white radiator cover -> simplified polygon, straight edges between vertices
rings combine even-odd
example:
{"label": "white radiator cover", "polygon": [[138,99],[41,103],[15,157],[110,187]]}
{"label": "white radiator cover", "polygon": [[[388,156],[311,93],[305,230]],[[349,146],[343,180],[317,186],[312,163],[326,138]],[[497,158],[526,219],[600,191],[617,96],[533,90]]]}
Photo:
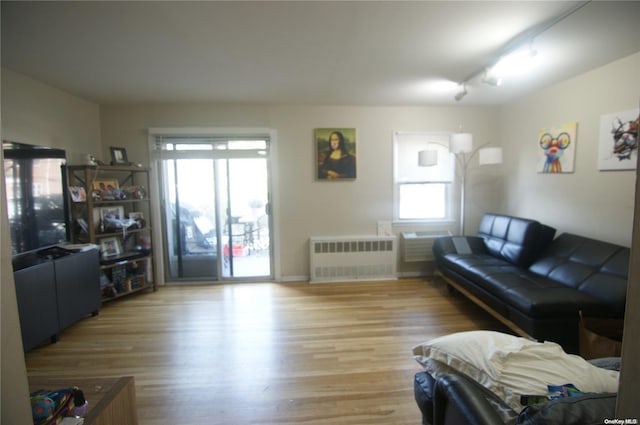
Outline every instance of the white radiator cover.
{"label": "white radiator cover", "polygon": [[403,244],[402,255],[403,262],[414,262],[433,261],[433,254],[432,249],[434,240],[438,237],[451,235],[440,231],[422,231],[420,232],[402,232],[402,239]]}
{"label": "white radiator cover", "polygon": [[343,281],[386,280],[396,279],[397,246],[397,240],[395,236],[372,236],[368,237],[311,237],[310,242],[310,283]]}

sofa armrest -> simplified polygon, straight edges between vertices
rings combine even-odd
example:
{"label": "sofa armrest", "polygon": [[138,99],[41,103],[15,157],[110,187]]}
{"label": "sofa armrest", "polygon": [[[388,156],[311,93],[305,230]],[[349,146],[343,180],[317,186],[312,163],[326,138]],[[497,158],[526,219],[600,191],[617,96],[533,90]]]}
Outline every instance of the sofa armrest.
{"label": "sofa armrest", "polygon": [[434,397],[434,425],[450,425],[457,424],[482,425],[513,424],[518,414],[504,403],[494,394],[471,379],[459,374],[446,374],[437,379]]}
{"label": "sofa armrest", "polygon": [[422,425],[433,425],[433,400],[436,382],[432,375],[425,371],[414,374],[414,394],[415,400],[422,414]]}

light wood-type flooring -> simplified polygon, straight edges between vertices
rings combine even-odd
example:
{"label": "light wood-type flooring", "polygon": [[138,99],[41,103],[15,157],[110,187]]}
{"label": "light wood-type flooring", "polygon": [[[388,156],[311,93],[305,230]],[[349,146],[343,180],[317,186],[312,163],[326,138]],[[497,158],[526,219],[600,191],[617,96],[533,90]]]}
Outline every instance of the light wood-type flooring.
{"label": "light wood-type flooring", "polygon": [[59,342],[42,346],[26,353],[27,375],[68,378],[71,386],[74,377],[135,376],[139,425],[352,424],[420,424],[420,414],[413,397],[413,375],[421,369],[410,353],[413,346],[434,337],[454,332],[479,329],[506,330],[500,323],[461,296],[449,294],[444,285],[423,279],[402,279],[397,281],[326,284],[293,283],[223,284],[204,286],[165,286],[154,292],[143,293],[104,304],[98,316],[84,319],[61,333]]}

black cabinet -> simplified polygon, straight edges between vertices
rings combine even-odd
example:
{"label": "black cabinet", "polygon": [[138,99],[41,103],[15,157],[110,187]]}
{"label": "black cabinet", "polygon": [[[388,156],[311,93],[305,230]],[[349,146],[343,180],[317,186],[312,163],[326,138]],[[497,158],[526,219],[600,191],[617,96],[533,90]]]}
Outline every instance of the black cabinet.
{"label": "black cabinet", "polygon": [[45,250],[23,256],[14,260],[14,278],[24,351],[28,351],[47,340],[56,341],[60,331],[84,317],[97,314],[101,304],[99,280],[100,268],[98,250],[92,250],[73,253],[57,248]]}
{"label": "black cabinet", "polygon": [[96,315],[101,305],[100,289],[99,285],[100,273],[98,249],[59,258],[54,262],[55,270],[59,326],[62,330],[87,315]]}
{"label": "black cabinet", "polygon": [[49,338],[56,340],[59,329],[55,275],[53,261],[49,261],[14,272],[14,277],[24,351],[29,350]]}

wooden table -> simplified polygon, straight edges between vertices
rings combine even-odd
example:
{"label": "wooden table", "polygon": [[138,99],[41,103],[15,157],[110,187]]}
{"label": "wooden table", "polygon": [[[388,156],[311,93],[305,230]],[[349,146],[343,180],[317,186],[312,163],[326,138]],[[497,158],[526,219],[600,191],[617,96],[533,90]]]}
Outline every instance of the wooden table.
{"label": "wooden table", "polygon": [[88,403],[88,412],[83,425],[138,425],[138,420],[136,406],[136,402],[134,378],[130,376],[103,378],[71,378],[29,377],[29,388],[31,392],[43,389],[48,390],[54,390],[67,387],[76,386],[82,391]]}

